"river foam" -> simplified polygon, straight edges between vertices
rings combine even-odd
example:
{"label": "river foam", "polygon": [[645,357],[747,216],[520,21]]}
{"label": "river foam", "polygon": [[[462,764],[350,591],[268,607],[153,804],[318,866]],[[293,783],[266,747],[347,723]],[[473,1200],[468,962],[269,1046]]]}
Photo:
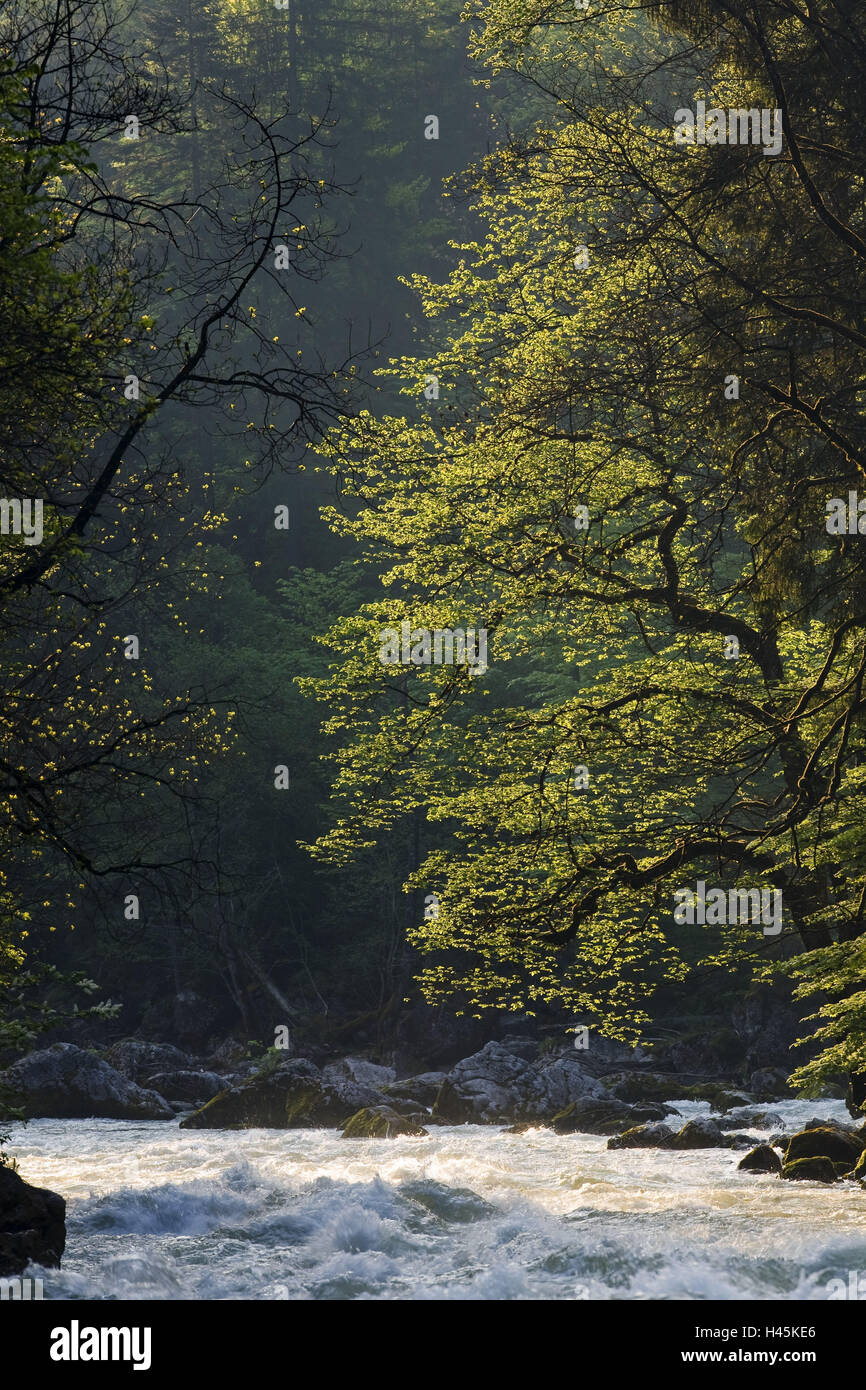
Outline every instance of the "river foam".
{"label": "river foam", "polygon": [[[61,1192],[68,1201],[68,1244],[61,1271],[36,1270],[50,1299],[534,1300],[619,1299],[825,1300],[830,1280],[866,1270],[866,1193],[851,1182],[831,1187],[736,1172],[740,1151],[608,1151],[604,1137],[533,1130],[518,1136],[480,1125],[431,1129],[430,1138],[348,1141],[333,1131],[181,1131],[172,1123],[38,1120],[15,1128],[10,1145],[26,1180]],[[812,1117],[848,1119],[840,1102],[785,1102],[768,1107],[790,1131]],[[683,1118],[709,1111],[706,1105],[682,1103]]]}

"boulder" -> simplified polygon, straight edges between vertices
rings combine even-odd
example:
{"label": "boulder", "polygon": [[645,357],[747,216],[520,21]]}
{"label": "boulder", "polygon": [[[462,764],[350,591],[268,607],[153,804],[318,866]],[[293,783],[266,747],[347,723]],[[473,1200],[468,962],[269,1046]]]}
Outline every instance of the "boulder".
{"label": "boulder", "polygon": [[418,1102],[388,1095],[383,1098],[388,1107],[400,1115],[413,1117],[420,1116],[423,1121],[437,1123]]}
{"label": "boulder", "polygon": [[662,1121],[666,1111],[658,1105],[631,1106],[611,1098],[601,1099],[586,1097],[573,1102],[551,1119],[552,1128],[559,1134],[574,1133],[604,1134],[611,1135],[633,1127],[641,1123]]}
{"label": "boulder", "polygon": [[754,1147],[742,1158],[737,1166],[738,1171],[781,1174],[783,1165],[779,1156],[770,1144],[763,1143]]}
{"label": "boulder", "polygon": [[601,1081],[616,1098],[627,1102],[681,1100],[701,1100],[709,1102],[714,1111],[723,1111],[749,1103],[751,1097],[720,1082],[687,1083],[675,1074],[655,1072],[629,1071],[603,1074]]}
{"label": "boulder", "polygon": [[864,1141],[860,1136],[839,1126],[824,1123],[800,1131],[791,1136],[785,1155],[785,1165],[804,1159],[815,1158],[825,1158],[832,1162],[847,1162],[849,1170],[854,1168],[864,1150]]}
{"label": "boulder", "polygon": [[326,1080],[333,1080],[338,1083],[347,1081],[366,1086],[381,1092],[388,1085],[395,1081],[396,1075],[394,1068],[375,1064],[364,1059],[348,1057],[329,1063],[322,1068],[322,1074]]}
{"label": "boulder", "polygon": [[145,1084],[168,1101],[200,1105],[213,1098],[232,1084],[231,1079],[208,1071],[181,1070],[159,1073],[147,1078]]}
{"label": "boulder", "polygon": [[724,1131],[733,1130],[742,1125],[757,1129],[770,1130],[777,1128],[784,1123],[781,1116],[754,1106],[738,1107],[728,1112],[722,1120],[718,1121],[719,1127]]}
{"label": "boulder", "polygon": [[731,1147],[731,1138],[724,1134],[717,1123],[708,1117],[700,1116],[685,1123],[674,1136],[671,1147],[683,1150],[692,1149]]}
{"label": "boulder", "polygon": [[427,1108],[432,1108],[446,1075],[444,1072],[433,1071],[406,1078],[383,1087],[383,1092],[387,1097],[413,1101]]}
{"label": "boulder", "polygon": [[782,1178],[788,1180],[815,1181],[827,1184],[835,1182],[838,1176],[833,1163],[828,1157],[804,1157],[783,1164],[781,1174]]}
{"label": "boulder", "polygon": [[157,1073],[167,1073],[191,1068],[192,1062],[189,1056],[172,1045],[148,1042],[135,1039],[125,1039],[109,1048],[103,1055],[103,1060],[130,1080],[141,1082],[146,1076]]}
{"label": "boulder", "polygon": [[432,1109],[432,1116],[446,1124],[457,1125],[474,1122],[476,1117],[473,1103],[462,1095],[447,1076],[438,1090]]}
{"label": "boulder", "polygon": [[9,1105],[21,1111],[25,1118],[84,1118],[93,1117],[144,1120],[165,1120],[174,1118],[174,1112],[165,1100],[154,1091],[143,1089],[93,1054],[67,1043],[57,1043],[46,1049],[31,1053],[0,1074],[0,1089],[7,1094]]}
{"label": "boulder", "polygon": [[664,1123],[655,1122],[637,1126],[609,1139],[607,1149],[655,1148],[668,1149],[672,1147],[675,1136],[673,1130]]}
{"label": "boulder", "polygon": [[[585,1066],[598,1077],[621,1069],[638,1070],[651,1061],[651,1053],[638,1046],[633,1046],[602,1036],[593,1025],[592,1017],[580,1020],[575,1017],[573,1027],[586,1026],[588,1035],[585,1047],[581,1044],[577,1034],[567,1031],[565,1041],[565,1049],[579,1053]],[[561,1042],[557,1035],[556,1044],[551,1041],[545,1045],[552,1048]]]}
{"label": "boulder", "polygon": [[862,1183],[866,1183],[866,1149],[865,1147],[851,1175],[855,1179]]}
{"label": "boulder", "polygon": [[347,1080],[327,1079],[315,1065],[305,1059],[287,1059],[222,1092],[198,1110],[187,1116],[180,1123],[180,1129],[214,1128],[219,1129],[269,1128],[279,1129],[340,1127],[361,1108],[379,1106],[386,1100],[379,1092]]}
{"label": "boulder", "polygon": [[643,1103],[630,1106],[630,1120],[634,1123],[664,1121],[670,1116],[676,1116],[679,1121],[680,1114],[674,1107],[662,1104]]}
{"label": "boulder", "polygon": [[11,1167],[0,1165],[0,1277],[6,1278],[21,1274],[31,1262],[48,1268],[59,1268],[65,1245],[65,1200],[52,1191],[31,1186]]}
{"label": "boulder", "polygon": [[754,1137],[748,1134],[739,1133],[725,1134],[725,1146],[734,1149],[752,1149],[755,1145]]}
{"label": "boulder", "polygon": [[620,1100],[630,1103],[647,1101],[652,1102],[686,1099],[689,1088],[677,1075],[645,1071],[620,1071],[602,1075],[601,1080],[613,1096]]}
{"label": "boulder", "polygon": [[505,1037],[498,1040],[499,1044],[515,1056],[530,1062],[538,1061],[539,1055],[539,1043],[534,1039],[519,1037]]}
{"label": "boulder", "polygon": [[859,1128],[851,1122],[841,1122],[834,1119],[818,1118],[813,1118],[803,1124],[800,1129],[804,1131],[822,1128],[833,1128],[845,1135],[863,1135],[863,1141],[866,1145],[866,1125]]}
{"label": "boulder", "polygon": [[399,1114],[386,1104],[361,1109],[348,1120],[342,1133],[342,1138],[393,1138],[399,1136],[410,1136],[429,1137],[427,1131],[417,1122],[424,1118],[420,1113],[414,1118]]}
{"label": "boulder", "polygon": [[563,1055],[541,1060],[535,1067],[539,1082],[539,1097],[533,1107],[534,1113],[514,1118],[550,1119],[568,1105],[579,1100],[590,1099],[611,1099],[606,1087],[587,1069],[578,1051],[574,1050]]}
{"label": "boulder", "polygon": [[602,1084],[589,1074],[574,1054],[532,1062],[500,1043],[490,1041],[478,1052],[458,1063],[447,1076],[436,1097],[432,1113],[448,1123],[513,1123],[525,1120],[548,1121],[576,1100],[584,1098],[611,1099]]}

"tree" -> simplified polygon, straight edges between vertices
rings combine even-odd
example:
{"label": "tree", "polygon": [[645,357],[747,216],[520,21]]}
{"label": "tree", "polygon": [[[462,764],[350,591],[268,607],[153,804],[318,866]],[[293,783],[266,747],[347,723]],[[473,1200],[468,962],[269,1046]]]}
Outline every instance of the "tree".
{"label": "tree", "polygon": [[[0,92],[0,306],[3,530],[0,575],[3,638],[0,772],[7,962],[18,968],[22,938],[46,940],[109,881],[115,907],[144,881],[168,896],[218,891],[218,864],[210,857],[208,832],[192,810],[201,769],[231,746],[231,696],[211,677],[183,690],[148,641],[148,622],[187,630],[183,610],[191,589],[209,586],[201,554],[226,498],[297,462],[298,451],[344,408],[349,364],[304,361],[278,331],[298,314],[297,286],[316,277],[333,250],[319,214],[333,187],[306,168],[317,126],[287,134],[280,120],[260,117],[253,100],[219,89],[198,96],[216,105],[232,142],[219,170],[192,193],[182,188],[165,198],[128,176],[134,147],[182,140],[189,125],[188,91],[173,92],[121,30],[111,5],[40,1],[5,6],[0,25],[3,74]],[[205,466],[186,476],[172,448],[197,417],[204,419],[200,448],[230,448],[245,460],[227,485]]]}
{"label": "tree", "polygon": [[[843,997],[830,1067],[857,1070],[863,1061],[862,994],[852,994],[861,967],[863,858],[851,834],[863,737],[863,557],[858,539],[830,531],[827,502],[862,487],[863,275],[862,26],[855,6],[840,3],[829,18],[786,1],[682,5],[519,6],[496,0],[479,8],[476,51],[496,72],[507,66],[558,100],[558,117],[488,158],[470,178],[484,236],[456,247],[461,260],[445,285],[415,277],[426,315],[443,325],[428,358],[402,359],[394,370],[419,405],[407,416],[361,416],[331,437],[326,454],[354,508],[332,524],[359,541],[385,581],[386,596],[338,622],[329,634],[341,657],[315,691],[328,701],[344,817],[317,852],[338,861],[409,815],[424,814],[442,833],[412,883],[438,895],[439,915],[418,925],[417,940],[434,958],[421,977],[430,998],[448,993],[468,1008],[535,1008],[544,999],[594,1013],[605,1033],[634,1037],[654,986],[687,973],[671,920],[675,891],[706,880],[722,888],[782,890],[785,928],[767,933],[754,921],[711,924],[701,954],[709,964],[784,968]],[[484,676],[457,665],[382,666],[382,632],[407,620],[411,629],[486,628],[492,655]],[[731,143],[677,141],[684,112],[721,112]],[[421,400],[429,373],[444,383],[438,406]],[[852,74],[843,102],[837,74]]]}

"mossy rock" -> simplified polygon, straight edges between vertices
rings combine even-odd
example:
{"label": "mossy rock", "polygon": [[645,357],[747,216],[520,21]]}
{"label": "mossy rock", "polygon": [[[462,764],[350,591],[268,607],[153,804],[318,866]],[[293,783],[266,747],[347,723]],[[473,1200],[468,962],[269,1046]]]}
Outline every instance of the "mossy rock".
{"label": "mossy rock", "polygon": [[275,1069],[271,1067],[220,1093],[205,1105],[183,1119],[180,1124],[181,1129],[215,1128],[220,1129],[268,1128],[280,1129],[338,1127],[365,1102],[376,1101],[377,1092],[347,1082],[343,1092],[326,1082],[317,1068],[305,1059],[293,1059],[284,1063]]}
{"label": "mossy rock", "polygon": [[779,1175],[782,1171],[782,1162],[776,1151],[770,1144],[762,1143],[751,1149],[737,1165],[738,1171],[764,1173]]}
{"label": "mossy rock", "polygon": [[214,1128],[223,1129],[268,1128],[314,1128],[326,1122],[319,1117],[323,1098],[320,1086],[302,1083],[288,1084],[276,1074],[262,1078],[254,1077],[238,1086],[225,1090],[180,1122],[180,1129]]}
{"label": "mossy rock", "polygon": [[861,1182],[866,1182],[866,1147],[864,1150],[851,1174],[851,1177]]}
{"label": "mossy rock", "polygon": [[848,1178],[853,1176],[853,1172],[852,1165],[847,1161],[835,1161],[833,1165],[838,1178]]}
{"label": "mossy rock", "polygon": [[567,1106],[553,1117],[551,1125],[557,1134],[584,1133],[602,1135],[616,1134],[637,1117],[644,1120],[649,1116],[636,1112],[635,1108],[616,1100],[602,1100],[586,1096]]}
{"label": "mossy rock", "polygon": [[342,1133],[341,1138],[357,1138],[361,1139],[380,1138],[388,1139],[403,1136],[429,1137],[427,1131],[412,1118],[399,1114],[387,1105],[361,1109],[348,1120]]}
{"label": "mossy rock", "polygon": [[662,1123],[650,1123],[633,1127],[609,1139],[607,1146],[608,1150],[653,1148],[660,1149],[669,1149],[673,1147],[675,1136],[670,1127]]}
{"label": "mossy rock", "polygon": [[822,1125],[800,1131],[791,1137],[785,1155],[786,1164],[802,1159],[822,1157],[834,1162],[846,1162],[850,1171],[856,1165],[864,1149],[864,1140],[858,1134],[827,1125]]}
{"label": "mossy rock", "polygon": [[814,1181],[829,1184],[836,1182],[838,1178],[834,1163],[826,1156],[801,1158],[783,1164],[781,1175],[785,1180]]}
{"label": "mossy rock", "polygon": [[721,1130],[716,1122],[704,1115],[686,1122],[674,1136],[672,1143],[673,1148],[685,1150],[711,1148],[721,1148],[732,1147],[733,1140]]}

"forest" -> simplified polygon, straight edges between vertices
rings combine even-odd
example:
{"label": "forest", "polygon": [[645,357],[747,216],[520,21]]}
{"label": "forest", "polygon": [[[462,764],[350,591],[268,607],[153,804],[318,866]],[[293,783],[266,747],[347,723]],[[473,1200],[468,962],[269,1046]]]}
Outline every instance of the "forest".
{"label": "forest", "polygon": [[227,1036],[265,1054],[281,1030],[293,1049],[454,1060],[515,1020],[561,1038],[577,1028],[630,1047],[710,1035],[740,1064],[729,1009],[763,990],[797,1007],[801,1051],[774,1058],[806,1096],[849,1084],[866,1096],[866,835],[863,831],[866,517],[864,124],[866,17],[854,0],[470,0],[463,15],[446,0],[382,7],[365,0],[5,1],[0,16],[0,429],[2,433],[0,1047],[6,1066],[45,1036],[95,1048],[131,1036],[204,1049]]}

